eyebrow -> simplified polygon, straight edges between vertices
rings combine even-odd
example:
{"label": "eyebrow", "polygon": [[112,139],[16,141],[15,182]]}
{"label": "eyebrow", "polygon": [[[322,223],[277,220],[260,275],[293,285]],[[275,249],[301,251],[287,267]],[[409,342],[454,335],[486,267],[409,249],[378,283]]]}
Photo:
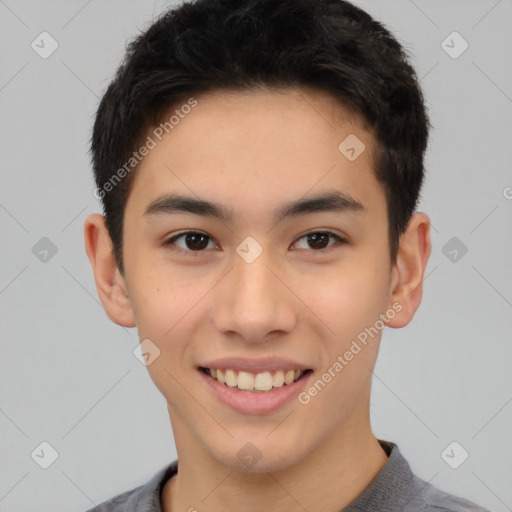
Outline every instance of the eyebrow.
{"label": "eyebrow", "polygon": [[[364,212],[365,208],[360,202],[348,194],[337,190],[326,192],[306,197],[284,204],[274,212],[274,222],[277,223],[286,218],[296,217],[301,215],[322,212]],[[227,208],[223,205],[205,200],[177,194],[166,194],[151,202],[144,211],[144,216],[149,216],[165,214],[184,213],[216,218],[226,221],[231,221],[233,217],[233,210]]]}

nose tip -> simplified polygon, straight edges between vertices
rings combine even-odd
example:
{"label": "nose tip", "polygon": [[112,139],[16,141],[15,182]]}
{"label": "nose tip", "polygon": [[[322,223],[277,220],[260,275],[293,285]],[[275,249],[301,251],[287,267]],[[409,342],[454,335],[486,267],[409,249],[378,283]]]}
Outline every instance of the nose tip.
{"label": "nose tip", "polygon": [[[223,283],[216,298],[216,307],[214,317],[214,323],[217,330],[224,333],[237,333],[247,341],[258,341],[267,340],[270,333],[281,332],[288,332],[293,329],[296,322],[296,316],[291,302],[292,298],[291,294],[278,278],[265,257],[261,254],[249,263],[242,255],[236,262],[234,269]],[[254,246],[252,241],[247,241],[247,254],[254,256]]]}

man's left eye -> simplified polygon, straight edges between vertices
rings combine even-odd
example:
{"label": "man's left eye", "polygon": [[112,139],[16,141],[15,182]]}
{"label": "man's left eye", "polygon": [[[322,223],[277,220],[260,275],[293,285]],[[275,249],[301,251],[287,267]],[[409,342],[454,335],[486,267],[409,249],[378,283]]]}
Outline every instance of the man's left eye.
{"label": "man's left eye", "polygon": [[336,234],[331,232],[313,232],[305,235],[298,239],[299,240],[306,239],[306,244],[313,244],[313,248],[319,250],[323,250],[331,247],[336,244],[326,245],[328,243],[329,237],[335,238],[337,242],[342,243],[346,243],[346,241]]}
{"label": "man's left eye", "polygon": [[[175,245],[184,252],[204,252],[204,249],[208,248],[208,240],[213,243],[212,238],[201,232],[191,231],[187,231],[174,236],[164,242],[164,245]],[[346,241],[337,234],[327,231],[318,231],[309,233],[299,238],[298,241],[305,239],[306,243],[310,247],[305,247],[312,249],[316,252],[328,249],[336,244],[334,243],[329,245],[329,238],[333,238],[339,243],[346,243]],[[182,245],[175,243],[181,239]]]}

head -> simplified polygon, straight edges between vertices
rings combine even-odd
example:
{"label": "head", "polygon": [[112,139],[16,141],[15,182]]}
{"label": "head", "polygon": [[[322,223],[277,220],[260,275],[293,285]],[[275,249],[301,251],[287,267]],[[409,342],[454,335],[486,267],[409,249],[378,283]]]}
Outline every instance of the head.
{"label": "head", "polygon": [[[161,352],[147,370],[167,401],[176,436],[196,440],[212,458],[235,466],[238,451],[248,439],[258,440],[266,469],[283,467],[310,455],[327,440],[366,421],[372,371],[383,326],[402,327],[410,321],[421,300],[423,274],[430,251],[428,216],[415,212],[424,175],[423,158],[427,143],[428,122],[420,86],[401,46],[383,26],[357,7],[341,0],[200,0],[168,10],[128,46],[126,57],[100,102],[90,143],[98,198],[102,200],[105,216],[93,215],[86,220],[85,239],[99,294],[108,315],[117,324],[138,328],[140,340],[148,339]],[[305,394],[285,407],[296,410],[292,423],[267,436],[279,413],[245,414],[212,400],[198,368],[219,357],[291,359],[310,369],[310,385],[331,368],[331,381],[321,392]],[[341,370],[334,369],[336,359],[351,350],[353,354]],[[319,418],[313,426],[308,419]]]}

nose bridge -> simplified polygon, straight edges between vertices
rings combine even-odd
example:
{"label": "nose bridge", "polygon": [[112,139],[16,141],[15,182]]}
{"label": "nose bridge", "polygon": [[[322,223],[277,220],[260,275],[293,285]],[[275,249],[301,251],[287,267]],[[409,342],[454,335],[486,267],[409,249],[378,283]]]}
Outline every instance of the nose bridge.
{"label": "nose bridge", "polygon": [[245,258],[244,253],[235,255],[233,263],[234,268],[226,282],[226,288],[221,295],[221,303],[217,305],[216,323],[217,329],[224,332],[235,331],[248,341],[262,341],[269,332],[278,330],[285,331],[291,329],[295,321],[295,317],[286,288],[274,274],[276,265],[272,261],[266,251],[262,251],[256,258]]}
{"label": "nose bridge", "polygon": [[[276,276],[268,269],[272,264],[267,253],[261,255],[253,261],[247,261],[241,257],[236,259],[234,272],[235,286],[239,289],[234,293],[237,297],[236,303],[241,304],[251,297],[253,302],[263,299],[268,295],[273,295],[269,292],[275,287]],[[265,300],[264,303],[269,303]]]}

